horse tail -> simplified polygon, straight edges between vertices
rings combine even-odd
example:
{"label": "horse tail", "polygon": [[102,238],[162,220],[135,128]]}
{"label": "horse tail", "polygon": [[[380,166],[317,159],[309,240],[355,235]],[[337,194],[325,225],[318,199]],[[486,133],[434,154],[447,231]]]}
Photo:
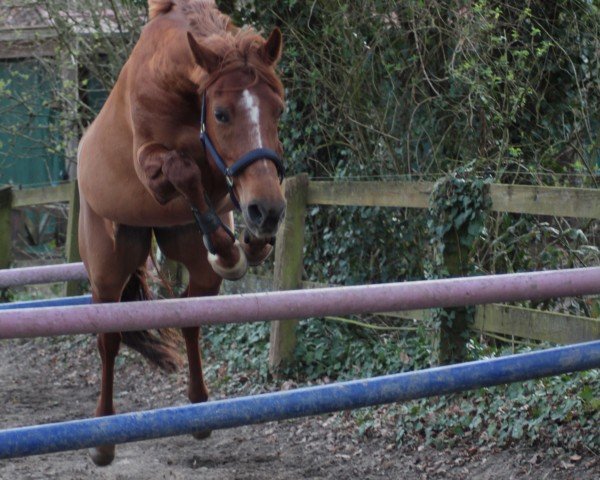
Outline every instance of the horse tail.
{"label": "horse tail", "polygon": [[[183,365],[183,360],[180,351],[182,337],[178,330],[171,328],[165,328],[155,331],[134,331],[122,332],[122,340],[124,344],[137,351],[151,363],[168,372],[174,372]],[[130,278],[126,285],[121,297],[121,301],[126,301],[147,300],[152,297],[146,282],[146,272],[145,268],[139,268]]]}

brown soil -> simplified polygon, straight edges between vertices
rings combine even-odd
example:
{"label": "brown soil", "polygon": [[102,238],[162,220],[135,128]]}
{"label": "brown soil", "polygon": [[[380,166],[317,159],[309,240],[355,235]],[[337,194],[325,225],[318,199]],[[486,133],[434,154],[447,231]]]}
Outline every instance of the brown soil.
{"label": "brown soil", "polygon": [[[207,480],[316,478],[341,480],[353,478],[370,479],[492,479],[534,478],[539,479],[600,479],[600,460],[592,455],[551,455],[545,447],[537,450],[517,445],[505,450],[465,445],[441,451],[430,448],[396,448],[393,428],[382,428],[374,438],[360,438],[349,414],[336,414],[214,432],[209,439],[201,441],[185,436],[122,445],[117,448],[117,457],[111,466],[100,468],[93,465],[84,450],[0,461],[0,480],[30,479],[203,479]],[[90,335],[57,339],[16,340],[0,342],[0,401],[3,411],[0,428],[21,426],[88,417],[94,409],[99,383],[99,362],[93,339]],[[185,373],[165,375],[146,366],[135,354],[124,350],[117,372],[116,405],[120,411],[133,411],[185,403]],[[213,398],[219,398],[219,392],[213,392]]]}

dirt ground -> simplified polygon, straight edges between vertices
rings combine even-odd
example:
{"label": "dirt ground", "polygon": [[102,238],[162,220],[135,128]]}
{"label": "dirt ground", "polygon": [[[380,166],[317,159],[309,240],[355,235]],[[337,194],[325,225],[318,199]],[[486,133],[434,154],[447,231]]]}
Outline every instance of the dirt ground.
{"label": "dirt ground", "polygon": [[[210,438],[201,441],[185,436],[120,445],[117,449],[117,457],[111,466],[100,468],[94,466],[84,450],[0,461],[0,480],[32,479],[203,479],[207,480],[260,479],[388,479],[511,479],[516,478],[592,480],[600,478],[600,459],[592,455],[548,455],[543,448],[538,451],[516,445],[506,450],[465,445],[441,451],[430,448],[399,448],[395,446],[393,429],[384,429],[374,438],[360,438],[350,416],[344,413],[214,432]],[[14,340],[0,342],[0,403],[2,410],[0,428],[5,428],[88,417],[93,412],[99,385],[99,361],[92,336],[81,336],[56,339]],[[121,412],[185,404],[185,373],[165,375],[147,366],[134,353],[125,353],[118,365],[116,384],[116,408]],[[219,392],[212,392],[213,398],[220,398]]]}

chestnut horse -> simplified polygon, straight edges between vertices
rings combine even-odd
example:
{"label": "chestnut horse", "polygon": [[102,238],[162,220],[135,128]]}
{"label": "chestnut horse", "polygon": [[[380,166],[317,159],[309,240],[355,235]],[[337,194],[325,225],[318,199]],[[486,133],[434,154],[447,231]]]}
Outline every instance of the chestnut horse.
{"label": "chestnut horse", "polygon": [[[93,302],[113,302],[148,298],[144,275],[153,233],[164,256],[183,264],[190,273],[186,296],[217,295],[223,278],[236,279],[244,275],[248,265],[258,264],[272,251],[271,241],[285,212],[285,201],[280,187],[284,172],[281,161],[282,147],[278,137],[278,121],[284,107],[282,85],[274,70],[282,52],[281,32],[275,28],[266,41],[251,28],[238,28],[208,0],[149,0],[150,18],[100,113],[81,139],[78,155],[78,175],[80,194],[79,249],[90,279]],[[147,359],[168,370],[182,363],[172,330],[157,332],[119,332],[98,335],[98,346],[102,362],[101,390],[95,414],[99,416],[114,415],[113,396],[114,363],[121,341],[142,353]],[[198,326],[182,329],[189,366],[188,396],[192,403],[207,401],[208,393],[202,374]],[[103,445],[89,452],[96,465],[107,465],[114,459],[115,445]],[[233,235],[233,208],[241,209],[246,228],[238,241]],[[211,432],[197,432],[196,437],[204,438]]]}

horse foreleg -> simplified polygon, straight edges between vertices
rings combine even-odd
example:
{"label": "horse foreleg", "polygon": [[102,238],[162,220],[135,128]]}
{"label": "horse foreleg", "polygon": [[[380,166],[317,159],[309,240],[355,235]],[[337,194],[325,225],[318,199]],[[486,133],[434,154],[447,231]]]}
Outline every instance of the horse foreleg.
{"label": "horse foreleg", "polygon": [[[204,381],[202,369],[202,364],[199,346],[199,327],[190,327],[182,329],[182,331],[185,341],[189,367],[188,397],[191,403],[201,403],[208,401],[208,390]],[[193,432],[194,439],[204,439],[211,435],[211,430]]]}
{"label": "horse foreleg", "polygon": [[151,141],[141,144],[137,151],[137,164],[140,177],[159,203],[165,204],[180,194],[197,210],[199,217],[204,220],[204,227],[210,227],[208,231],[204,232],[213,248],[208,257],[212,269],[223,278],[234,280],[241,278],[246,272],[248,265],[244,252],[239,243],[233,239],[219,221],[208,200],[203,186],[201,172],[195,160],[177,151],[171,150],[157,143]]}
{"label": "horse foreleg", "polygon": [[[202,237],[194,225],[189,225],[184,227],[170,228],[158,228],[154,230],[157,242],[162,252],[167,258],[182,263],[187,269],[189,273],[189,285],[185,292],[183,297],[200,297],[217,295],[221,285],[222,279],[210,268],[205,249],[202,243]],[[204,380],[199,342],[200,331],[198,327],[182,328],[182,333],[185,341],[189,368],[188,399],[193,403],[207,402],[209,394]],[[210,431],[203,431],[193,434],[198,439],[205,438],[210,435]],[[230,221],[226,217],[225,221]]]}
{"label": "horse foreleg", "polygon": [[254,267],[260,265],[272,254],[274,239],[259,239],[250,234],[248,230],[244,230],[239,238],[239,242],[245,254],[249,265]]}
{"label": "horse foreleg", "polygon": [[[98,335],[98,347],[102,363],[102,369],[101,392],[98,401],[95,413],[96,417],[103,416],[113,415],[115,412],[113,401],[114,369],[116,357],[118,353],[121,340],[121,333],[106,333]],[[104,466],[108,465],[113,461],[115,454],[115,445],[103,445],[90,449],[89,454],[95,464],[99,466]]]}

